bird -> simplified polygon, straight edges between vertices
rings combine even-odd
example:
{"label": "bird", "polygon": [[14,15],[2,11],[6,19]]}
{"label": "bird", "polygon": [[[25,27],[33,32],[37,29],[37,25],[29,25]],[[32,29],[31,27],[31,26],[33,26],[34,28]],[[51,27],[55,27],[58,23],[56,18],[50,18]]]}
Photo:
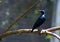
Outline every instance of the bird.
{"label": "bird", "polygon": [[41,14],[36,21],[33,26],[31,32],[34,32],[32,31],[42,25],[45,21],[46,19],[46,15],[45,10],[39,10],[39,11]]}

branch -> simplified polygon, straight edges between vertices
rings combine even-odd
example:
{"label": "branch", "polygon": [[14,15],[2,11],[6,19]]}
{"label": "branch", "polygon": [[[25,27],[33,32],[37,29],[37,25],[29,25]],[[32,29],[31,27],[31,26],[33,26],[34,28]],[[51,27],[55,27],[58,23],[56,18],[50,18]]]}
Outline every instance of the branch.
{"label": "branch", "polygon": [[36,4],[34,4],[29,8],[22,14],[18,16],[15,20],[16,21],[14,21],[8,26],[4,32],[5,33],[6,32],[17,22],[25,15],[34,7],[39,3],[40,3],[40,0],[36,2],[34,3]]}
{"label": "branch", "polygon": [[52,32],[53,31],[60,30],[60,26],[56,27],[54,27],[46,29],[48,31]]}
{"label": "branch", "polygon": [[38,29],[36,29],[32,32],[30,31],[33,29],[18,29],[20,30],[15,30],[6,32],[2,34],[0,34],[0,38],[5,38],[7,36],[15,34],[19,34],[28,33],[38,33]]}
{"label": "branch", "polygon": [[60,36],[54,33],[51,32],[53,31],[60,30],[60,27],[51,27],[53,28],[45,29],[44,31],[44,29],[40,31],[37,30],[39,29],[35,29],[32,33],[31,30],[33,29],[22,29],[10,31],[6,32],[2,34],[0,34],[0,38],[5,38],[7,36],[15,34],[22,34],[27,33],[40,34],[49,34],[55,37],[60,40]]}
{"label": "branch", "polygon": [[41,33],[44,34],[49,34],[55,37],[60,40],[60,36],[54,33],[50,32],[46,30],[42,30]]}

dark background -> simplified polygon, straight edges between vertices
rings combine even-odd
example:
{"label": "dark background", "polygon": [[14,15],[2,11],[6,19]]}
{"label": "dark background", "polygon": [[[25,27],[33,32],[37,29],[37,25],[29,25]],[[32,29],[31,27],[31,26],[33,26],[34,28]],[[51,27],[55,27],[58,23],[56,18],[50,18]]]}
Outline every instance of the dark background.
{"label": "dark background", "polygon": [[[1,0],[0,5],[0,33],[2,33],[6,28],[10,23],[11,25],[11,22],[15,20],[19,15],[25,11],[30,7],[36,2],[39,0]],[[41,14],[35,14],[34,10],[35,11],[36,10],[40,10],[44,9],[46,12],[46,19],[45,23],[42,23],[44,24],[40,27],[39,28],[45,29],[51,27],[52,15],[53,9],[54,1],[48,0],[42,0],[40,3],[31,10],[23,17],[22,18],[22,19],[17,22],[10,30],[15,30],[25,28],[25,29],[28,28],[32,28],[32,27],[36,20],[40,15]],[[47,39],[49,40],[45,39],[45,38],[42,34],[42,36],[35,34],[19,34],[15,35],[11,35],[7,37],[2,39],[2,42],[48,42],[51,40]]]}

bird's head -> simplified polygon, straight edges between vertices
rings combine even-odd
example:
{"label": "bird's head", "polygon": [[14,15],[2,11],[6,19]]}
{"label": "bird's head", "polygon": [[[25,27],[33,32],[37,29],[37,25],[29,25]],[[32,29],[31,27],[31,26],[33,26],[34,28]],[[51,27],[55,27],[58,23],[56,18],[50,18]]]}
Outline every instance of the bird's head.
{"label": "bird's head", "polygon": [[46,13],[45,12],[44,10],[39,10],[39,11],[42,15]]}

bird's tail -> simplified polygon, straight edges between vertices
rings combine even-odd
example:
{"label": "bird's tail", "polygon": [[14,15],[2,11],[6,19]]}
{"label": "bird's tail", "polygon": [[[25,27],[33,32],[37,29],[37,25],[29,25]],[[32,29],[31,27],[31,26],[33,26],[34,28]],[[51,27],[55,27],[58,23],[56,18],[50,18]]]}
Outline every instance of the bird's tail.
{"label": "bird's tail", "polygon": [[30,32],[33,32],[33,28],[32,31]]}
{"label": "bird's tail", "polygon": [[34,28],[33,27],[31,32],[33,32]]}

